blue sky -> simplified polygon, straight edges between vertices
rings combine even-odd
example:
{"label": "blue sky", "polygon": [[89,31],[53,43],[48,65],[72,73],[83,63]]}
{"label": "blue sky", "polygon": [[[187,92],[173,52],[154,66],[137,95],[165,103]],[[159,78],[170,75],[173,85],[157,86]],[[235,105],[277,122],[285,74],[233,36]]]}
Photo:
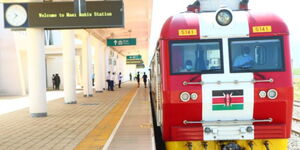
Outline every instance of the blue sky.
{"label": "blue sky", "polygon": [[[249,9],[260,11],[272,12],[275,13],[284,19],[289,28],[290,34],[290,42],[292,54],[293,68],[300,68],[300,27],[299,14],[297,10],[299,10],[300,2],[299,0],[249,0]],[[153,19],[151,35],[152,34],[150,41],[151,41],[150,46],[150,50],[154,50],[154,47],[160,31],[162,25],[167,18],[172,15],[185,11],[188,4],[192,4],[195,0],[181,0],[174,2],[174,0],[153,0],[153,15],[152,13]]]}

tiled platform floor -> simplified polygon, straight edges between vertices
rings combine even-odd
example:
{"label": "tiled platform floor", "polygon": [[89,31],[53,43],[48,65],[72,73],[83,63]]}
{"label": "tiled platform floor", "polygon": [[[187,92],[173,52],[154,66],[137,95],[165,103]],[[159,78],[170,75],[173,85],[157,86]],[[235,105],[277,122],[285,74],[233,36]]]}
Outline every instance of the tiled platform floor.
{"label": "tiled platform floor", "polygon": [[[117,103],[123,97],[131,90],[137,86],[133,83],[127,83],[120,89],[116,88],[114,92],[106,91],[102,93],[94,93],[93,97],[86,98],[81,94],[77,94],[77,104],[64,104],[63,98],[49,102],[48,103],[48,117],[38,118],[31,118],[29,115],[28,108],[0,115],[0,150],[22,150],[26,149],[35,150],[51,150],[49,149],[60,150],[64,149],[69,150],[74,149],[87,135],[91,131],[95,128],[95,127]],[[140,88],[137,95],[146,90]],[[149,124],[149,119],[147,119],[143,123]],[[148,103],[147,101],[139,99],[144,103]],[[112,143],[118,142],[113,140],[111,145],[115,145]],[[135,101],[132,104],[133,107],[135,105]],[[134,150],[134,146],[130,148]],[[141,96],[143,98],[147,97]]]}

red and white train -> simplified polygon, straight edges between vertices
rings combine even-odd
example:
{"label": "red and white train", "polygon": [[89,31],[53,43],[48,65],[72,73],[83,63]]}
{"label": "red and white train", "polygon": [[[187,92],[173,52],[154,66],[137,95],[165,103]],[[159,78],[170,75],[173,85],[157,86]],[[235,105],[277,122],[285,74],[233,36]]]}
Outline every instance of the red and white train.
{"label": "red and white train", "polygon": [[[189,11],[172,16],[164,24],[151,65],[151,93],[153,100],[157,123],[161,130],[163,139],[168,150],[243,150],[285,150],[291,133],[291,128],[293,92],[288,28],[282,19],[271,13],[257,13],[247,9],[248,0],[200,0],[187,7]],[[220,7],[224,1],[226,5]]]}

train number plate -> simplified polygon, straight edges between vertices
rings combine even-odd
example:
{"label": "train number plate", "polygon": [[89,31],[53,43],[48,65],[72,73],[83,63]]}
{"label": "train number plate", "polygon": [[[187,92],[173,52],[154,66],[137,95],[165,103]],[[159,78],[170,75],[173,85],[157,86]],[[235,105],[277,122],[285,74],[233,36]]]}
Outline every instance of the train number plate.
{"label": "train number plate", "polygon": [[179,29],[178,31],[178,35],[181,36],[186,36],[197,35],[197,30],[195,29]]}
{"label": "train number plate", "polygon": [[253,33],[259,33],[268,32],[272,32],[272,26],[254,26],[252,27]]}

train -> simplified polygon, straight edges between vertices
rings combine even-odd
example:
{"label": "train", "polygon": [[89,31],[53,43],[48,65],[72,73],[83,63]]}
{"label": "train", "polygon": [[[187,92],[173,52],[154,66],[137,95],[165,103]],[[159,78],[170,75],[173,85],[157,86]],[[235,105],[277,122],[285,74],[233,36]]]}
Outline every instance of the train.
{"label": "train", "polygon": [[166,150],[287,150],[288,140],[291,134],[291,126],[293,106],[293,90],[288,27],[282,19],[273,13],[257,12],[248,9],[248,0],[232,0],[228,1],[210,0],[198,0],[188,7],[186,12],[179,13],[168,18],[164,23],[150,66],[150,82],[151,88],[150,93],[152,100],[155,122],[154,126],[159,128]]}

